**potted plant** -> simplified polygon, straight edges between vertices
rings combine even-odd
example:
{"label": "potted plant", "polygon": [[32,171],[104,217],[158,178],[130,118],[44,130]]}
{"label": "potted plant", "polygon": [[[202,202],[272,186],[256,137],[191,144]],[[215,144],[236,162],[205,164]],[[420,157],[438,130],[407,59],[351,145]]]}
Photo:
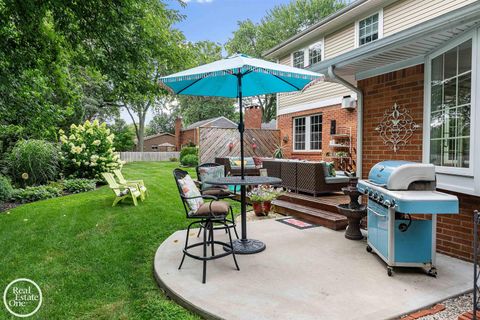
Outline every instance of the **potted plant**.
{"label": "potted plant", "polygon": [[248,195],[252,204],[254,211],[257,216],[267,216],[271,210],[271,201],[277,198],[284,192],[282,188],[276,188],[264,185],[257,187],[253,189]]}
{"label": "potted plant", "polygon": [[257,216],[262,216],[264,215],[263,210],[263,203],[265,199],[266,195],[263,189],[259,186],[252,189],[248,194],[248,196],[252,204],[254,212]]}

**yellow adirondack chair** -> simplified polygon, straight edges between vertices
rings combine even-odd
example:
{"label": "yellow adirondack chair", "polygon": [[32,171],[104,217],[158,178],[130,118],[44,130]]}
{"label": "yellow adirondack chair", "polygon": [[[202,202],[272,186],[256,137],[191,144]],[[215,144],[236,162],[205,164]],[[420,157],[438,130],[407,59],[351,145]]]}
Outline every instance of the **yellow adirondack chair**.
{"label": "yellow adirondack chair", "polygon": [[143,201],[148,193],[148,191],[145,185],[143,180],[129,180],[125,179],[121,171],[122,170],[117,169],[113,171],[118,180],[121,185],[132,186],[133,186],[139,190],[141,194],[141,200]]}
{"label": "yellow adirondack chair", "polygon": [[131,186],[119,185],[115,180],[113,174],[109,173],[102,173],[102,177],[103,176],[107,182],[110,188],[115,194],[116,197],[113,202],[112,207],[116,205],[119,202],[126,198],[131,198],[135,206],[139,205],[136,198],[141,197],[141,193],[135,187]]}

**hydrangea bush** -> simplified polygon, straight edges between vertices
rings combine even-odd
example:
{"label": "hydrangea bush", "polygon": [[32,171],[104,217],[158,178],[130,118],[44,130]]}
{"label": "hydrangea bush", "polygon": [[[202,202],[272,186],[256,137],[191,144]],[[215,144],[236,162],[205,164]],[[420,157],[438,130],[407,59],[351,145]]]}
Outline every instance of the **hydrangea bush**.
{"label": "hydrangea bush", "polygon": [[83,125],[71,124],[69,135],[60,130],[60,136],[62,155],[62,159],[66,172],[70,177],[85,178],[101,178],[101,172],[111,172],[116,169],[121,169],[124,163],[120,159],[119,154],[115,152],[115,148],[113,146],[114,136],[107,127],[105,122],[101,124],[96,120],[92,122],[87,120]]}

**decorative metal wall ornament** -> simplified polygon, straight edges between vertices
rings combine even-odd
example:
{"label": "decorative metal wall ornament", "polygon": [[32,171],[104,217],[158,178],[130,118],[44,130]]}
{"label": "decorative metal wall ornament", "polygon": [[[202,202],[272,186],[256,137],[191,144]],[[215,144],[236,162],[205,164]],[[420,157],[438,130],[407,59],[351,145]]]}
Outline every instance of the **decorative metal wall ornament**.
{"label": "decorative metal wall ornament", "polygon": [[412,117],[407,109],[402,108],[395,103],[392,109],[385,111],[382,121],[375,129],[380,135],[385,145],[390,145],[394,152],[397,152],[401,146],[405,146],[413,134],[421,126],[414,122]]}

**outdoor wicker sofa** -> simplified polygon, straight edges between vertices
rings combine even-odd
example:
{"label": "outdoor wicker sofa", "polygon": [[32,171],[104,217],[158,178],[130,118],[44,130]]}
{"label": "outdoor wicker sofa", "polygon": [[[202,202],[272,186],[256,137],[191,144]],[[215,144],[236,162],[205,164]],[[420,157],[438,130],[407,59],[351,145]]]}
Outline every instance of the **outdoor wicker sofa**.
{"label": "outdoor wicker sofa", "polygon": [[[215,159],[215,163],[223,165],[225,169],[225,175],[238,176],[242,175],[241,174],[241,170],[240,166],[231,166],[231,162],[229,157],[218,157],[216,158]],[[254,165],[250,164],[249,163],[249,157],[245,157],[247,161],[247,165],[245,167],[245,175],[248,176],[259,176],[260,174],[259,168]],[[253,163],[253,158],[250,157],[251,158]]]}
{"label": "outdoor wicker sofa", "polygon": [[342,173],[338,172],[336,176],[327,176],[329,170],[326,170],[325,163],[312,161],[290,160],[265,160],[263,163],[263,168],[267,169],[267,174],[270,176],[278,177],[282,179],[282,186],[289,189],[294,192],[303,192],[311,194],[315,196],[319,194],[337,192],[348,185],[349,178]]}

